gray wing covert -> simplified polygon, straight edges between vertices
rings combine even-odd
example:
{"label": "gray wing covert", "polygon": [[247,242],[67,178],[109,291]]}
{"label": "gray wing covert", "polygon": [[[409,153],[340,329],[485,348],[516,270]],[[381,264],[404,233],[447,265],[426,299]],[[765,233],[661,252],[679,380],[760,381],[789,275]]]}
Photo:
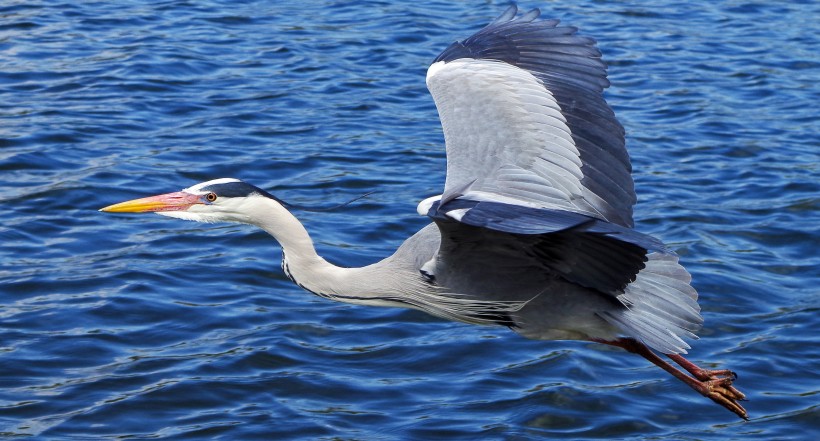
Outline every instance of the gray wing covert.
{"label": "gray wing covert", "polygon": [[464,41],[454,43],[438,56],[428,71],[427,83],[439,111],[446,142],[448,162],[444,198],[472,192],[471,197],[582,213],[628,227],[632,227],[632,207],[635,201],[630,162],[625,147],[623,129],[601,93],[609,84],[604,63],[593,39],[577,35],[577,28],[558,26],[558,20],[535,20],[540,13],[536,9],[515,19],[517,9],[513,5],[495,21]]}

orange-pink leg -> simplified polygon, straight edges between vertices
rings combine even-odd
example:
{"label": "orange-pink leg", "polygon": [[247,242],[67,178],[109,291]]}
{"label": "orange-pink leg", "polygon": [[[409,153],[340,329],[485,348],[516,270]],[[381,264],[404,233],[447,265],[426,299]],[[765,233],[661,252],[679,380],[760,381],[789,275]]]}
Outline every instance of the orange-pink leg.
{"label": "orange-pink leg", "polygon": [[746,411],[737,401],[745,400],[745,395],[732,386],[732,382],[737,378],[736,374],[729,370],[711,370],[703,369],[678,354],[665,354],[693,376],[689,376],[662,359],[644,344],[632,338],[622,338],[614,340],[608,340],[594,339],[593,341],[622,348],[632,353],[640,355],[685,383],[702,395],[731,411],[743,419],[748,421],[748,415]]}

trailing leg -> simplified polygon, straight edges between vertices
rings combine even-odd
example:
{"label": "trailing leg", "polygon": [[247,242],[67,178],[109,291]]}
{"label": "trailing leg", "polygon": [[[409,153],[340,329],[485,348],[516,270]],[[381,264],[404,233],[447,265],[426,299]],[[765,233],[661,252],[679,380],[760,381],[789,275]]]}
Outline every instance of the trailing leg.
{"label": "trailing leg", "polygon": [[688,385],[699,393],[726,408],[745,420],[749,419],[746,411],[737,401],[745,399],[745,395],[732,386],[732,381],[738,377],[734,372],[727,370],[707,370],[699,367],[678,354],[666,354],[693,376],[689,376],[661,358],[643,343],[631,338],[621,338],[614,340],[608,340],[594,339],[593,341],[622,348],[632,353],[640,355]]}

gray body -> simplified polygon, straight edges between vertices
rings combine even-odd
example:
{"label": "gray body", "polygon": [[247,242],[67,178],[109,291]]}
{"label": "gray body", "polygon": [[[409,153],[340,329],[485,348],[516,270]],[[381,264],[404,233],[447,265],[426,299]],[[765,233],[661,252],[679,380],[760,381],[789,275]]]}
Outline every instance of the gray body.
{"label": "gray body", "polygon": [[[440,247],[441,235],[437,226],[433,223],[406,240],[392,257],[374,266],[374,270],[394,272],[398,268],[408,268],[408,272],[401,272],[403,277],[418,278],[422,267],[430,260],[436,261],[432,282],[447,292],[461,294],[470,299],[488,301],[521,303],[521,308],[494,319],[500,324],[509,326],[517,332],[529,338],[554,340],[563,339],[586,339],[593,335],[613,338],[619,331],[598,315],[602,312],[623,309],[616,299],[565,281],[543,270],[536,262],[511,250],[507,252],[503,249],[488,251],[485,243],[480,241],[469,243],[449,241],[444,247]],[[463,255],[471,255],[476,257],[466,260]],[[487,313],[490,318],[499,312]]]}
{"label": "gray body", "polygon": [[[392,256],[367,268],[369,280],[402,279],[401,286],[416,286],[421,279],[430,285],[431,295],[456,294],[462,298],[496,306],[479,313],[480,307],[470,308],[470,314],[462,317],[447,317],[469,322],[483,323],[474,319],[483,317],[498,324],[506,325],[523,336],[534,339],[565,340],[614,339],[620,335],[633,337],[664,353],[684,353],[689,347],[680,337],[695,338],[692,333],[700,322],[695,292],[689,283],[690,277],[673,254],[650,253],[645,267],[623,293],[607,294],[572,283],[546,270],[537,259],[521,254],[518,249],[482,240],[454,242],[448,239],[441,247],[441,233],[435,224],[430,224],[406,240]],[[445,315],[428,306],[424,311],[437,315]],[[429,261],[435,262],[434,273],[430,275]]]}

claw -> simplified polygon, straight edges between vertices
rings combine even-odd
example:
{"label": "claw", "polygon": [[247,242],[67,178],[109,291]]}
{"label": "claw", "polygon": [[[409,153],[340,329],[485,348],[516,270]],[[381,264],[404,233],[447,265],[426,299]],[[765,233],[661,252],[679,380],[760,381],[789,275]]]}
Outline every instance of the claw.
{"label": "claw", "polygon": [[747,411],[736,401],[741,401],[746,399],[745,395],[735,388],[732,383],[736,375],[732,378],[726,377],[718,377],[714,374],[711,379],[701,382],[705,389],[701,392],[713,401],[723,406],[745,420],[749,420]]}

